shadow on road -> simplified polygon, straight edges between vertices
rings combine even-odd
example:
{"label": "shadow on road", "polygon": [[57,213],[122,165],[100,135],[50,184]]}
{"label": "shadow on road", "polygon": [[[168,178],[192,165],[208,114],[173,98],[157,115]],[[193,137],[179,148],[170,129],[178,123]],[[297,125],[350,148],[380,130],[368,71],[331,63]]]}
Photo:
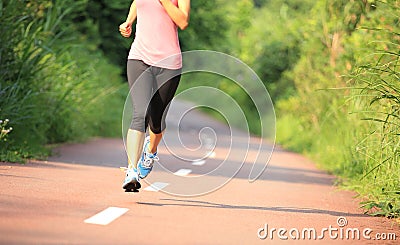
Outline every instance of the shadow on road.
{"label": "shadow on road", "polygon": [[171,201],[176,203],[166,203],[136,202],[140,205],[159,206],[174,206],[187,207],[208,208],[227,209],[250,210],[258,210],[265,211],[282,212],[310,214],[325,214],[333,216],[368,217],[367,215],[354,213],[356,214],[335,211],[319,209],[308,208],[294,207],[265,207],[255,206],[235,205],[216,203],[204,201],[192,200],[172,199],[166,198],[162,198],[161,201]]}

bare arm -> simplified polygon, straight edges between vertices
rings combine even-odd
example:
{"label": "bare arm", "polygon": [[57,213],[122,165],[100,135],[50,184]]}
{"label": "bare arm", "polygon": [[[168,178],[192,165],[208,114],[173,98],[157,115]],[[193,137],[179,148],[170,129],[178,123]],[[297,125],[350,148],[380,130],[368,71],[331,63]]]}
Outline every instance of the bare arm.
{"label": "bare arm", "polygon": [[137,12],[136,3],[137,2],[133,1],[130,7],[129,13],[127,17],[126,21],[119,26],[119,30],[122,36],[126,37],[130,37],[130,36],[132,32],[132,25],[135,20],[137,16]]}
{"label": "bare arm", "polygon": [[129,13],[127,17],[126,22],[128,22],[132,24],[135,20],[137,16],[137,12],[136,3],[137,2],[133,1],[130,7]]}
{"label": "bare arm", "polygon": [[178,0],[178,7],[175,6],[171,1],[172,0],[159,0],[160,2],[163,6],[168,14],[177,26],[182,30],[183,30],[187,27],[189,22],[190,8],[190,0]]}

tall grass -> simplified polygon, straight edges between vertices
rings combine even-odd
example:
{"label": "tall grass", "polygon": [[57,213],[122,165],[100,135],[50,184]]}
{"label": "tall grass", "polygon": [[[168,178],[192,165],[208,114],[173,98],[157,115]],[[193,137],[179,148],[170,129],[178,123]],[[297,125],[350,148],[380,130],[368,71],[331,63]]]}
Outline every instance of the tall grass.
{"label": "tall grass", "polygon": [[121,83],[120,69],[110,64],[101,52],[96,51],[85,37],[74,30],[71,23],[87,1],[58,0],[54,1],[47,0],[31,1],[8,0],[3,2],[0,11],[0,44],[0,119],[9,118],[9,125],[13,127],[13,131],[9,133],[7,142],[0,142],[0,161],[21,161],[25,158],[46,156],[49,152],[45,145],[54,143],[77,140],[81,140],[94,135],[115,136],[119,135],[121,114],[124,98],[125,85]]}
{"label": "tall grass", "polygon": [[[278,102],[277,141],[289,148],[306,154],[315,160],[321,167],[338,176],[338,180],[344,187],[357,191],[366,211],[372,214],[390,217],[400,217],[400,211],[400,95],[399,57],[400,43],[400,1],[393,0],[369,2],[352,0],[348,1],[335,0],[318,2],[314,7],[315,19],[310,20],[301,49],[301,57],[292,71],[287,74],[293,78],[297,90],[295,95]],[[336,6],[343,6],[347,12],[337,10]]]}
{"label": "tall grass", "polygon": [[[400,42],[395,42],[391,41],[384,44],[385,50],[378,50],[374,56],[376,61],[375,63],[362,65],[357,69],[353,78],[356,85],[360,87],[359,91],[353,99],[362,105],[362,119],[368,121],[372,127],[366,132],[366,136],[358,145],[358,153],[363,156],[364,170],[360,182],[354,185],[368,200],[363,203],[367,209],[379,208],[372,214],[381,215],[385,215],[389,217],[395,217],[400,215],[400,168],[399,164],[400,160],[400,75],[399,68],[400,52]],[[394,40],[400,40],[400,34],[386,30],[378,30],[378,32],[386,31]]]}

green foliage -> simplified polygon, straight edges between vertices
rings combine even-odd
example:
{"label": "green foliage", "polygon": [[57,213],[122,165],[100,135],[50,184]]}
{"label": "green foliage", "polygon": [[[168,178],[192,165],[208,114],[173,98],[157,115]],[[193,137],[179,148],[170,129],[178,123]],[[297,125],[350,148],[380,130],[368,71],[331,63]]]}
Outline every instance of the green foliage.
{"label": "green foliage", "polygon": [[[85,10],[81,16],[75,20],[76,26],[80,26],[83,34],[87,33],[88,30],[95,35],[91,35],[91,39],[98,48],[103,51],[107,58],[114,64],[124,68],[126,65],[126,58],[130,47],[131,39],[126,39],[119,34],[118,28],[121,23],[125,21],[132,0],[116,0],[112,1],[103,0],[87,2]],[[135,31],[133,28],[133,34]]]}
{"label": "green foliage", "polygon": [[228,21],[226,18],[226,12],[224,2],[223,0],[210,1],[204,0],[197,0],[195,1],[191,1],[191,9],[189,26],[183,31],[179,32],[180,43],[183,51],[193,50],[208,49],[223,51],[221,46],[226,42],[226,34],[229,27]]}
{"label": "green foliage", "polygon": [[261,7],[269,1],[267,0],[253,0],[254,6],[259,8],[260,7]]}
{"label": "green foliage", "polygon": [[[383,214],[389,217],[395,217],[400,215],[400,173],[399,169],[400,155],[400,86],[399,82],[400,36],[400,3],[395,1],[389,1],[385,3],[376,4],[376,10],[369,15],[368,21],[362,23],[364,27],[351,38],[355,44],[362,39],[373,40],[367,44],[363,42],[358,44],[372,51],[367,54],[356,54],[355,59],[359,64],[353,73],[351,82],[358,88],[357,95],[353,100],[362,107],[357,112],[363,120],[367,121],[371,126],[368,130],[364,141],[359,142],[357,152],[363,156],[363,173],[362,180],[363,186],[356,185],[360,192],[367,194],[369,200],[364,207],[376,207],[380,209],[374,214]],[[391,10],[396,10],[390,15],[386,14]]]}
{"label": "green foliage", "polygon": [[385,215],[389,217],[398,217],[400,200],[399,141],[400,130],[399,111],[399,75],[398,71],[399,47],[399,1],[336,1],[318,1],[311,11],[312,18],[305,22],[302,34],[304,39],[300,47],[300,57],[292,69],[285,71],[285,75],[293,80],[296,93],[277,102],[278,112],[278,141],[288,148],[308,154],[328,170],[343,178],[347,187],[359,192],[361,197],[367,200],[363,204],[363,208],[375,210],[375,215]]}
{"label": "green foliage", "polygon": [[[45,156],[49,153],[44,144],[83,139],[93,135],[117,135],[120,131],[120,109],[123,104],[123,96],[116,93],[124,87],[120,82],[119,69],[110,65],[101,53],[91,51],[89,42],[83,37],[77,34],[72,24],[74,20],[87,2],[83,1],[11,1],[2,1],[0,20],[1,41],[0,54],[0,118],[9,118],[13,130],[8,136],[8,141],[0,141],[0,161],[23,161],[24,158]],[[111,105],[114,109],[106,108]]]}
{"label": "green foliage", "polygon": [[[230,31],[230,46],[234,48],[230,52],[241,59],[254,68],[268,89],[273,100],[276,101],[293,93],[294,88],[292,79],[286,75],[287,71],[292,68],[299,58],[300,46],[303,39],[302,33],[304,28],[303,21],[307,20],[307,14],[314,1],[287,1],[283,0],[275,1],[267,1],[262,8],[244,11],[251,6],[251,2],[245,0],[241,2],[239,1],[230,14],[232,23],[241,23]],[[248,2],[245,6],[243,2]]]}

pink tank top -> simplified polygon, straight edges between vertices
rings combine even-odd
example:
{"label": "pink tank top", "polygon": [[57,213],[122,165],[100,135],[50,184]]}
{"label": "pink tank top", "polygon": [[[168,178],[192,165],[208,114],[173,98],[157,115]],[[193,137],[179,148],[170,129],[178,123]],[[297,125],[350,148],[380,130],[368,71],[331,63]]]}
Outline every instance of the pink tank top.
{"label": "pink tank top", "polygon": [[[158,0],[135,0],[137,8],[137,18],[135,38],[130,50],[128,57],[128,59],[134,59],[141,60],[149,65],[154,66],[171,69],[178,69],[182,67],[182,59],[178,36],[177,26],[168,15],[164,8]],[[177,6],[178,0],[170,0]]]}

